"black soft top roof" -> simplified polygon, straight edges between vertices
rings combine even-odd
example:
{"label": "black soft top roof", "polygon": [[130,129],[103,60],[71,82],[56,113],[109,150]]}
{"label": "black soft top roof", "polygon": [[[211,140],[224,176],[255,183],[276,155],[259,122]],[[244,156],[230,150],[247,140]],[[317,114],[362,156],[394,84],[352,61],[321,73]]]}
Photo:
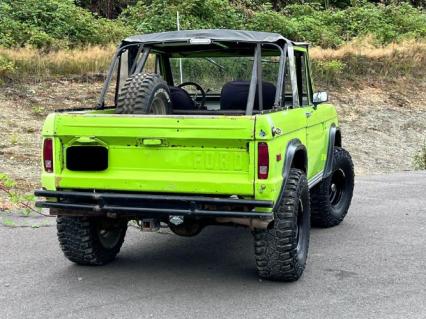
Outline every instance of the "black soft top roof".
{"label": "black soft top roof", "polygon": [[168,43],[187,42],[193,39],[209,39],[213,41],[256,43],[266,43],[289,42],[289,40],[277,33],[252,31],[221,29],[208,29],[204,30],[191,30],[173,31],[147,34],[130,36],[123,41],[127,43],[144,43],[148,44],[163,43],[170,42]]}

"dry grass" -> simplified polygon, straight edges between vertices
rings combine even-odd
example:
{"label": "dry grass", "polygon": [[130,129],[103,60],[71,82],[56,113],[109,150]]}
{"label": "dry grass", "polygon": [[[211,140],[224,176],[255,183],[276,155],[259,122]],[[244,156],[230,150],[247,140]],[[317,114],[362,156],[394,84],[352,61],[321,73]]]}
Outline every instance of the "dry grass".
{"label": "dry grass", "polygon": [[[408,41],[388,45],[384,47],[375,47],[373,38],[366,37],[349,42],[337,49],[322,49],[314,46],[310,51],[313,64],[313,72],[317,83],[336,84],[343,80],[360,81],[367,79],[405,78],[416,78],[423,77],[426,71],[426,41]],[[0,48],[0,80],[25,81],[29,79],[44,80],[58,77],[84,77],[95,74],[105,74],[114,51],[114,46],[101,47],[97,46],[46,53],[31,48],[13,49]]]}
{"label": "dry grass", "polygon": [[31,48],[11,49],[0,48],[0,57],[3,56],[3,59],[12,63],[13,69],[2,76],[5,79],[15,80],[20,79],[44,79],[57,76],[68,76],[73,75],[84,76],[94,74],[104,73],[110,64],[115,48],[112,46],[105,47],[95,46],[80,49],[64,50],[46,53]]}
{"label": "dry grass", "polygon": [[412,40],[399,43],[393,43],[383,47],[378,47],[374,45],[374,39],[370,38],[363,38],[349,42],[337,49],[323,49],[315,47],[310,50],[310,54],[313,61],[314,67],[319,75],[325,77],[320,79],[327,82],[332,81],[335,76],[339,80],[345,79],[354,80],[376,79],[413,78],[423,78],[426,71],[426,41],[418,41]]}
{"label": "dry grass", "polygon": [[325,49],[318,47],[314,47],[310,50],[310,54],[313,59],[319,60],[342,59],[346,56],[351,55],[358,55],[373,59],[392,58],[399,54],[408,54],[418,59],[423,57],[418,54],[424,54],[426,47],[426,41],[407,40],[400,43],[392,43],[386,46],[377,47],[374,43],[374,39],[370,37],[365,37],[351,41],[336,49]]}

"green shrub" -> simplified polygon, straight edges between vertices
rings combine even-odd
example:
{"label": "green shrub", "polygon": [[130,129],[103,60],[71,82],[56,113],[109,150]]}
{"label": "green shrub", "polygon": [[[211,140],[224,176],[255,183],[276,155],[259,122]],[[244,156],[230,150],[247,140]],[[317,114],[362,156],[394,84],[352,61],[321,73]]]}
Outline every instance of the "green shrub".
{"label": "green shrub", "polygon": [[60,48],[71,46],[90,44],[103,44],[120,39],[126,34],[131,32],[123,24],[94,16],[93,14],[88,11],[76,6],[72,0],[2,0],[0,4],[0,15],[2,18],[0,21],[0,45],[8,47],[31,45],[38,48]]}
{"label": "green shrub", "polygon": [[224,0],[209,0],[205,1],[197,0],[178,1],[154,0],[143,0],[125,10],[119,19],[137,31],[142,33],[176,30],[176,11],[181,12],[181,29],[216,28],[237,28],[280,33],[291,39],[301,41],[307,41],[323,47],[337,47],[347,41],[359,36],[372,34],[380,45],[407,38],[422,38],[426,36],[426,13],[405,3],[387,6],[361,2],[341,10],[335,8],[324,10],[317,4],[297,4],[287,5],[282,12],[275,11],[269,6],[255,5],[256,11],[243,1],[236,1],[234,6]]}
{"label": "green shrub", "polygon": [[228,0],[188,0],[184,1],[172,0],[154,0],[150,1],[139,1],[136,5],[124,10],[120,17],[121,21],[130,26],[138,32],[144,33],[166,31],[176,30],[176,15],[178,10],[181,16],[180,21],[181,29],[197,29],[220,28],[227,28],[236,29],[243,28],[245,18],[242,12],[230,4]]}
{"label": "green shrub", "polygon": [[318,5],[301,4],[288,5],[281,14],[267,8],[257,12],[249,19],[248,25],[250,29],[280,32],[288,38],[300,41],[307,41],[323,47],[336,47],[351,39],[370,34],[374,35],[378,45],[382,45],[398,40],[409,38],[426,38],[426,13],[405,3],[398,5],[377,5],[368,3],[340,10],[334,9],[320,10]]}
{"label": "green shrub", "polygon": [[332,84],[336,84],[341,77],[342,73],[343,73],[345,68],[345,64],[339,60],[334,59],[330,60],[312,60],[312,73],[314,77],[314,83]]}
{"label": "green shrub", "polygon": [[426,37],[426,16],[425,12],[406,3],[391,4],[387,5],[370,3],[363,0],[355,0],[340,2],[336,0],[327,2],[333,7],[324,9],[322,4],[309,1],[304,4],[290,4],[298,1],[288,1],[280,12],[274,11],[269,1],[255,0],[140,0],[126,8],[115,21],[102,18],[76,5],[74,0],[0,0],[0,47],[20,47],[28,45],[44,49],[61,49],[90,44],[105,44],[118,41],[130,34],[176,30],[176,11],[180,12],[181,29],[230,28],[277,32],[291,39],[299,41],[306,41],[325,48],[336,48],[348,41],[360,36],[373,35],[379,45],[407,39],[421,39]]}
{"label": "green shrub", "polygon": [[295,34],[295,27],[290,19],[283,15],[272,10],[268,9],[257,13],[249,20],[248,25],[248,29],[256,30],[258,31],[275,32],[279,33],[291,39]]}
{"label": "green shrub", "polygon": [[15,70],[15,64],[11,60],[6,57],[2,55],[0,55],[0,80],[3,78],[9,78]]}
{"label": "green shrub", "polygon": [[414,159],[414,168],[418,170],[426,170],[426,142],[419,151],[415,154]]}

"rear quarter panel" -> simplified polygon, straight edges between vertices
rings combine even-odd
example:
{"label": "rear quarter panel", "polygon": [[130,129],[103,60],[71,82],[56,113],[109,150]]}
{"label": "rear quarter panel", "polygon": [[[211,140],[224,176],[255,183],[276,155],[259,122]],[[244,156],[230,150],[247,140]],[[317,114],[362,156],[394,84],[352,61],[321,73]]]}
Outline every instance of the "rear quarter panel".
{"label": "rear quarter panel", "polygon": [[[255,178],[255,195],[256,199],[262,199],[275,201],[278,197],[283,182],[283,178],[282,174],[285,161],[285,154],[288,143],[294,139],[299,139],[302,144],[306,145],[306,123],[305,110],[301,108],[296,108],[256,116],[256,133],[255,131],[256,142],[267,142],[269,150],[269,170],[268,179],[264,180],[258,179],[256,171]],[[273,128],[281,130],[281,134],[273,135],[272,130]],[[257,147],[255,147],[256,153],[256,161],[257,159]],[[257,169],[257,160],[255,166]]]}
{"label": "rear quarter panel", "polygon": [[[255,195],[256,199],[262,199],[276,201],[280,193],[283,182],[283,169],[286,158],[286,150],[289,143],[292,139],[297,139],[305,146],[308,153],[310,152],[318,154],[317,165],[308,172],[308,181],[314,177],[318,172],[322,172],[324,168],[327,156],[328,140],[331,125],[338,126],[337,115],[334,105],[324,103],[321,107],[320,121],[323,128],[323,135],[320,140],[321,142],[314,145],[308,145],[307,140],[307,133],[306,108],[302,108],[290,109],[256,116],[256,128],[255,132],[256,144],[254,148],[256,152],[256,162],[255,169],[257,169],[257,143],[263,141],[268,143],[269,151],[269,176],[267,180],[259,180],[257,177],[257,172],[255,172]],[[279,128],[282,134],[273,136],[272,132],[272,128]],[[308,159],[308,169],[310,163]]]}

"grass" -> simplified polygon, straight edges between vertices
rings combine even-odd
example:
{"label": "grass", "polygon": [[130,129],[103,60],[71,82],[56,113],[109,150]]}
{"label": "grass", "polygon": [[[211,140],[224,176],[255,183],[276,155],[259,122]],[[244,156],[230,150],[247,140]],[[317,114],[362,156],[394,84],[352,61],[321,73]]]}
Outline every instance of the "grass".
{"label": "grass", "polygon": [[425,142],[421,149],[415,154],[414,159],[414,168],[417,170],[426,170],[426,142]]}
{"label": "grass", "polygon": [[375,79],[414,78],[422,78],[426,70],[426,41],[419,41],[411,40],[398,43],[393,43],[383,47],[378,47],[374,45],[374,39],[369,37],[349,42],[337,49],[323,49],[315,47],[310,50],[310,54],[313,64],[313,73],[319,81],[328,83],[343,80],[366,80]]}
{"label": "grass", "polygon": [[17,227],[16,223],[12,220],[7,218],[3,218],[2,221],[3,226],[13,228]]}
{"label": "grass", "polygon": [[18,136],[16,134],[12,134],[10,138],[10,144],[13,145],[17,145],[18,143]]}
{"label": "grass", "polygon": [[[336,49],[323,49],[316,47],[311,48],[310,53],[312,60],[313,73],[316,82],[327,84],[336,84],[343,80],[388,79],[408,77],[410,78],[423,77],[426,71],[426,41],[417,41],[413,40],[390,44],[380,48],[375,43],[374,38],[367,37],[349,42]],[[0,81],[11,81],[44,80],[54,77],[85,77],[98,74],[104,74],[108,68],[115,49],[111,46],[92,46],[83,48],[45,53],[45,52],[30,48],[12,49],[0,48]],[[39,110],[34,110],[36,114]]]}
{"label": "grass", "polygon": [[39,104],[36,104],[32,106],[31,110],[33,115],[38,116],[44,116],[46,110],[43,106]]}
{"label": "grass", "polygon": [[84,48],[68,50],[62,50],[54,52],[45,53],[45,52],[30,48],[10,49],[0,48],[0,77],[3,81],[30,80],[28,79],[42,80],[57,76],[85,76],[95,74],[104,73],[107,69],[110,63],[115,49],[111,46],[104,47],[98,46],[93,46]]}
{"label": "grass", "polygon": [[22,217],[28,217],[32,213],[43,215],[41,212],[41,209],[33,207],[36,197],[31,193],[24,193],[20,192],[17,188],[17,182],[6,174],[0,172],[0,192],[6,195],[11,204],[17,207],[15,208],[20,208],[19,212]]}

